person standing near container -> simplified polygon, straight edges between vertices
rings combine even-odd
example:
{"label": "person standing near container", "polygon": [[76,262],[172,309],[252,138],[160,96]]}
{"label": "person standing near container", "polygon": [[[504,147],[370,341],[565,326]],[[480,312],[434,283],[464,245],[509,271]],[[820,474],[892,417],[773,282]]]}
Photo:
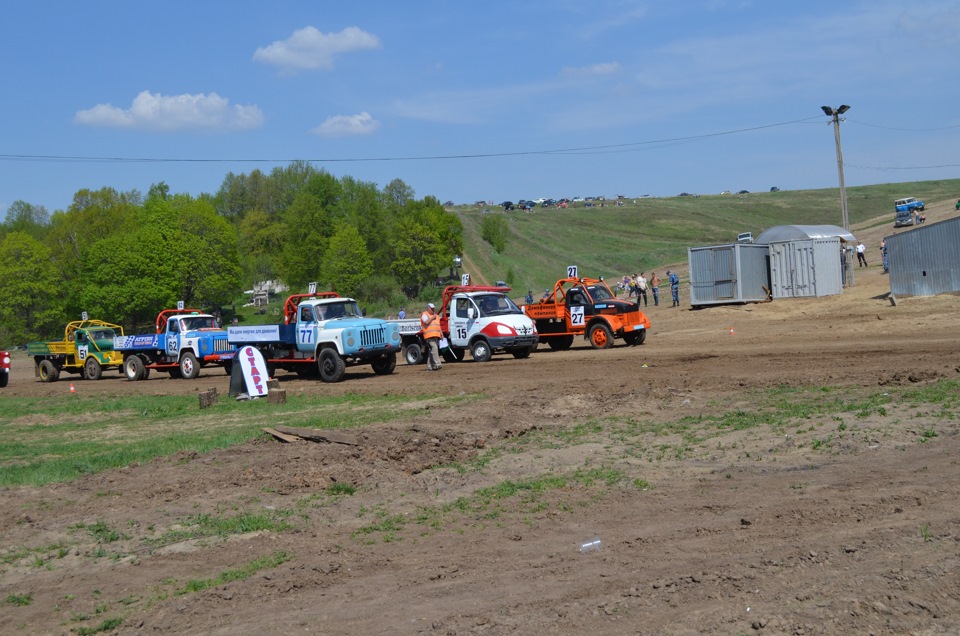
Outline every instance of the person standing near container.
{"label": "person standing near container", "polygon": [[668,270],[667,273],[671,291],[673,304],[672,307],[677,307],[680,305],[679,300],[679,278],[677,274]]}
{"label": "person standing near container", "polygon": [[865,253],[866,248],[862,242],[858,242],[856,248],[856,252],[859,266],[864,267],[868,266],[867,263]]}
{"label": "person standing near container", "polygon": [[656,273],[652,271],[650,281],[650,287],[652,294],[655,306],[659,306],[659,288],[660,280]]}
{"label": "person standing near container", "polygon": [[441,370],[442,366],[440,361],[439,350],[439,341],[443,336],[440,324],[440,318],[435,311],[435,305],[432,303],[428,303],[420,318],[422,329],[421,333],[427,346],[427,370]]}

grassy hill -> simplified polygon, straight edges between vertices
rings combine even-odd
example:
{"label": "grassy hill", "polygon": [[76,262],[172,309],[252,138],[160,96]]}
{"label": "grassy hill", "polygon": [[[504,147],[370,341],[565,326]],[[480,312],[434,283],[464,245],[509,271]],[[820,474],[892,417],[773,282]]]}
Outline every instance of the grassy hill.
{"label": "grassy hill", "polygon": [[[611,281],[627,273],[656,270],[662,276],[668,266],[686,262],[688,247],[735,242],[738,233],[750,231],[756,236],[769,227],[788,224],[841,224],[839,190],[835,189],[769,192],[744,195],[712,195],[650,199],[627,199],[621,208],[608,201],[605,207],[586,208],[582,203],[565,210],[535,208],[531,213],[503,211],[493,206],[487,214],[503,214],[508,217],[511,232],[504,253],[498,254],[481,238],[480,226],[484,213],[481,208],[462,206],[455,208],[464,225],[465,271],[472,274],[477,284],[508,280],[520,296],[529,289],[542,291],[565,273],[567,265],[577,265],[582,276],[603,276]],[[875,225],[892,224],[894,199],[913,195],[929,203],[956,198],[960,192],[960,179],[875,185],[847,188],[848,211],[852,226],[877,218]]]}

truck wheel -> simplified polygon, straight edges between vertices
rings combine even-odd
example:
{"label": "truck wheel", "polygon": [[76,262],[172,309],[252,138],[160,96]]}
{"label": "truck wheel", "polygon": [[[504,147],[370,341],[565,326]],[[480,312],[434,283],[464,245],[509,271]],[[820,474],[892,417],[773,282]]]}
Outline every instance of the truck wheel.
{"label": "truck wheel", "polygon": [[386,354],[381,357],[375,359],[370,363],[375,373],[379,375],[387,375],[393,373],[396,367],[396,352]]}
{"label": "truck wheel", "polygon": [[181,371],[179,367],[171,369],[167,370],[172,379],[180,379],[183,377]]}
{"label": "truck wheel", "polygon": [[626,344],[631,346],[643,344],[646,334],[646,329],[643,330],[635,331],[624,334],[623,338]]}
{"label": "truck wheel", "polygon": [[48,383],[57,381],[59,374],[59,370],[52,361],[45,359],[39,363],[39,377],[41,382]]}
{"label": "truck wheel", "polygon": [[407,345],[404,349],[404,357],[408,365],[417,365],[423,363],[423,351],[418,343],[416,343]]}
{"label": "truck wheel", "polygon": [[558,336],[545,338],[550,349],[556,351],[568,350],[573,345],[573,336],[569,335],[565,336]]}
{"label": "truck wheel", "polygon": [[9,377],[9,373],[7,372],[0,372],[0,388],[4,388],[8,385]]}
{"label": "truck wheel", "polygon": [[591,345],[595,349],[605,349],[611,347],[613,343],[613,335],[610,329],[605,324],[599,323],[592,326],[589,330],[588,335],[588,339]]}
{"label": "truck wheel", "polygon": [[139,381],[145,379],[145,374],[146,370],[142,359],[137,355],[131,355],[124,361],[123,370],[125,375],[129,381]]}
{"label": "truck wheel", "polygon": [[187,351],[181,356],[180,363],[180,371],[183,378],[190,380],[194,379],[199,375],[200,367],[195,356],[192,352]]}
{"label": "truck wheel", "polygon": [[474,360],[478,362],[486,362],[490,360],[492,356],[492,351],[486,340],[478,339],[471,345],[471,353]]}
{"label": "truck wheel", "polygon": [[465,350],[461,348],[448,347],[448,348],[440,352],[444,362],[450,362],[448,363],[458,362],[462,362],[465,356]]}
{"label": "truck wheel", "polygon": [[232,368],[233,362],[227,362],[223,364],[223,367],[227,375],[230,376],[232,375]]}
{"label": "truck wheel", "polygon": [[84,365],[84,378],[88,380],[99,380],[102,374],[102,368],[98,360],[89,355]]}
{"label": "truck wheel", "polygon": [[514,358],[519,359],[524,359],[529,358],[532,352],[533,347],[514,349],[510,351]]}
{"label": "truck wheel", "polygon": [[329,348],[324,348],[318,357],[318,367],[320,376],[322,381],[330,383],[339,382],[343,380],[345,372],[345,363],[335,349]]}

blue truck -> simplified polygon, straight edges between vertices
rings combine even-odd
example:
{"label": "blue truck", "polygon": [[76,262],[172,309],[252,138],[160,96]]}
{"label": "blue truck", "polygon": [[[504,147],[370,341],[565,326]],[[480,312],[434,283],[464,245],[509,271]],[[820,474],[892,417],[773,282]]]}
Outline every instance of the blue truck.
{"label": "blue truck", "polygon": [[895,210],[895,218],[894,227],[904,227],[914,225],[916,219],[915,215],[925,210],[925,206],[924,202],[913,197],[908,197],[896,200],[894,204]]}
{"label": "blue truck", "polygon": [[155,322],[156,333],[114,337],[113,349],[123,353],[123,372],[130,381],[147,380],[152,369],[167,371],[174,378],[195,379],[203,366],[215,365],[225,368],[229,375],[236,348],[228,342],[227,332],[220,328],[215,317],[195,309],[168,309],[160,312]]}
{"label": "blue truck", "polygon": [[287,298],[284,307],[284,323],[274,325],[230,326],[227,333],[231,347],[255,346],[263,355],[270,375],[277,369],[294,372],[301,377],[318,376],[325,382],[338,382],[344,379],[346,366],[369,364],[377,375],[391,374],[395,370],[397,353],[402,345],[398,325],[382,320],[364,317],[356,301],[351,298],[341,297],[334,292],[318,292],[309,294],[294,294]]}

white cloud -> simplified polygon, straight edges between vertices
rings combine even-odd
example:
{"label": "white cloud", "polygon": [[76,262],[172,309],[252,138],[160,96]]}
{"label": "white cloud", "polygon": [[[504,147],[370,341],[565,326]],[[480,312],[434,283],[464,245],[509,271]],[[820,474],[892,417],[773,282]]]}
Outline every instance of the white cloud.
{"label": "white cloud", "polygon": [[363,135],[369,135],[379,128],[380,122],[376,120],[366,111],[355,115],[338,115],[328,117],[326,121],[310,131],[315,134],[326,137],[337,137]]}
{"label": "white cloud", "polygon": [[143,91],[134,98],[130,108],[125,110],[109,104],[99,104],[90,109],[78,111],[73,118],[76,123],[89,126],[169,131],[188,129],[204,129],[208,130],[257,128],[263,124],[263,112],[255,105],[230,105],[229,100],[214,93],[192,95],[188,94],[169,96]]}
{"label": "white cloud", "polygon": [[311,25],[294,32],[288,39],[276,41],[267,46],[257,48],[253,56],[253,60],[287,68],[311,70],[332,68],[335,55],[347,52],[380,48],[381,44],[379,38],[356,27],[348,27],[337,33],[323,33]]}

